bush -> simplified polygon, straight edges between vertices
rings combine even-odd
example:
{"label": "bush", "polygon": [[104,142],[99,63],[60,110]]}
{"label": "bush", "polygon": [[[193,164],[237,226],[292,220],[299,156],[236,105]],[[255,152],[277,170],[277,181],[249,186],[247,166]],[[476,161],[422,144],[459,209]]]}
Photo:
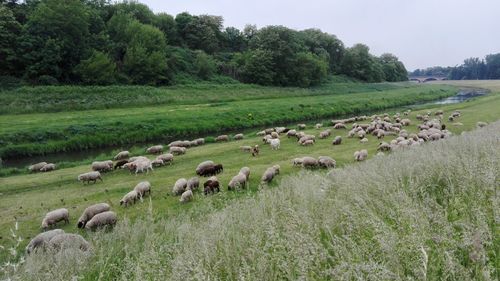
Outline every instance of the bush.
{"label": "bush", "polygon": [[59,83],[57,79],[49,75],[43,75],[38,78],[38,84],[40,85],[51,86],[58,85]]}

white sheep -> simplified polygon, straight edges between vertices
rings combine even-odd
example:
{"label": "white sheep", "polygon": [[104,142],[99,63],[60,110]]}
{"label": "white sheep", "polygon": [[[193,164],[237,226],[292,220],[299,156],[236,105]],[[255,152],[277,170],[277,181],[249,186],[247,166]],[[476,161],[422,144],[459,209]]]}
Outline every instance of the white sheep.
{"label": "white sheep", "polygon": [[150,154],[158,154],[163,152],[163,145],[154,145],[156,146],[152,146],[146,149],[146,152]]}
{"label": "white sheep", "polygon": [[227,135],[220,135],[216,137],[215,141],[218,142],[225,142],[229,141],[229,136]]}
{"label": "white sheep", "polygon": [[307,146],[314,145],[314,140],[310,139],[305,141],[301,144],[304,146]]}
{"label": "white sheep", "polygon": [[287,137],[292,137],[296,136],[297,132],[296,130],[290,130],[286,133]]}
{"label": "white sheep", "polygon": [[317,160],[315,158],[308,156],[302,158],[302,167],[305,168],[317,168],[319,164]]}
{"label": "white sheep", "polygon": [[134,188],[138,195],[138,198],[142,198],[143,197],[147,194],[151,195],[151,183],[148,181],[141,181],[143,182],[139,182]]}
{"label": "white sheep", "polygon": [[261,182],[264,183],[270,183],[277,174],[279,174],[279,168],[278,164],[267,169],[266,170],[262,176],[261,178]]}
{"label": "white sheep", "polygon": [[328,156],[320,156],[318,159],[318,163],[319,167],[326,168],[335,168],[336,164],[336,161],[332,158]]}
{"label": "white sheep", "polygon": [[234,135],[233,139],[236,140],[242,140],[244,137],[245,136],[241,133]]}
{"label": "white sheep", "polygon": [[181,178],[176,181],[172,190],[172,193],[175,195],[181,195],[186,190],[187,184],[188,183],[186,179],[185,178]]}
{"label": "white sheep", "polygon": [[115,156],[113,159],[116,160],[121,160],[128,159],[130,155],[129,151],[122,151],[120,152],[116,155]]}
{"label": "white sheep", "polygon": [[245,175],[245,176],[247,179],[248,181],[250,174],[250,168],[248,167],[242,167],[239,172],[239,174],[241,174]]}
{"label": "white sheep", "polygon": [[156,157],[157,160],[162,160],[164,164],[170,164],[172,163],[174,159],[174,155],[170,153],[165,153],[167,154],[162,154]]}
{"label": "white sheep", "polygon": [[117,220],[117,216],[115,212],[110,211],[107,211],[97,214],[90,219],[84,227],[88,230],[94,230],[94,229],[106,226],[113,226],[116,224]]}
{"label": "white sheep", "polygon": [[321,123],[317,123],[316,125],[315,123],[315,128],[318,129],[322,128],[323,126],[323,124]]}
{"label": "white sheep", "polygon": [[89,220],[97,214],[110,210],[110,205],[106,203],[99,203],[90,206],[86,208],[78,220],[77,227],[79,228],[83,228]]}
{"label": "white sheep", "polygon": [[488,124],[488,123],[480,121],[476,123],[477,127],[481,128],[487,126]]}
{"label": "white sheep", "polygon": [[149,170],[153,171],[152,163],[153,162],[148,159],[144,160],[137,160],[132,163],[131,163],[135,169],[135,173],[137,176],[138,172],[142,172],[146,171],[146,175],[147,174],[149,173]]}
{"label": "white sheep", "polygon": [[228,185],[228,190],[237,189],[235,188],[241,187],[245,188],[247,184],[247,176],[246,178],[245,174],[239,173],[238,175],[234,176],[231,180]]}
{"label": "white sheep", "polygon": [[132,190],[123,196],[123,197],[120,201],[120,205],[124,205],[124,207],[126,207],[131,204],[135,204],[135,203],[139,196],[138,192],[136,190]]}
{"label": "white sheep", "polygon": [[40,162],[29,166],[28,169],[31,172],[36,172],[40,171],[40,169],[44,166],[48,164],[47,162]]}
{"label": "white sheep", "polygon": [[295,166],[301,166],[302,164],[302,160],[303,162],[302,158],[294,158],[292,161],[292,165]]}
{"label": "white sheep", "polygon": [[306,124],[298,124],[297,126],[299,130],[305,130],[306,128]]}
{"label": "white sheep", "polygon": [[104,172],[111,171],[113,168],[113,162],[110,160],[106,160],[108,161],[96,161],[92,162],[91,167],[92,170],[95,171]]}
{"label": "white sheep", "polygon": [[70,248],[73,249],[79,249],[83,251],[86,251],[90,249],[90,245],[81,235],[69,233],[63,233],[61,234],[56,235],[49,241],[48,246],[48,248],[51,248],[57,250],[62,250]]}
{"label": "white sheep", "polygon": [[55,170],[56,168],[55,164],[51,163],[45,165],[39,170],[42,172],[46,172]]}
{"label": "white sheep", "polygon": [[48,243],[51,239],[57,235],[65,233],[64,232],[64,230],[60,229],[55,229],[44,232],[43,232],[37,235],[32,239],[26,247],[26,253],[29,254],[33,253],[36,249],[41,248],[45,248]]}
{"label": "white sheep", "polygon": [[272,150],[279,150],[280,146],[280,139],[276,138],[277,139],[270,139],[270,145]]}
{"label": "white sheep", "polygon": [[342,141],[342,137],[340,136],[336,136],[333,141],[332,144],[333,145],[340,145]]}
{"label": "white sheep", "polygon": [[195,190],[199,187],[199,178],[197,177],[194,177],[190,178],[187,182],[186,189]]}
{"label": "white sheep", "polygon": [[82,174],[81,174],[77,177],[78,181],[82,181],[83,183],[87,182],[88,183],[92,180],[95,184],[97,180],[99,180],[103,181],[101,177],[101,176],[100,172],[96,171],[92,171],[94,172],[89,172]]}
{"label": "white sheep", "polygon": [[61,208],[49,212],[47,213],[42,221],[41,228],[45,230],[63,220],[66,224],[69,223],[69,213],[67,209],[65,208]]}
{"label": "white sheep", "polygon": [[354,157],[356,161],[363,161],[367,158],[368,154],[368,153],[366,149],[364,149],[360,151],[356,151],[354,154]]}
{"label": "white sheep", "polygon": [[244,152],[250,152],[252,151],[252,147],[250,146],[240,146],[240,150]]}
{"label": "white sheep", "polygon": [[193,197],[193,193],[192,190],[187,190],[183,192],[180,199],[178,200],[182,203],[186,203],[190,201],[192,201]]}
{"label": "white sheep", "polygon": [[165,165],[164,161],[160,159],[156,159],[152,161],[151,162],[152,166],[155,167],[160,167]]}
{"label": "white sheep", "polygon": [[368,141],[368,139],[366,137],[362,139],[361,138],[360,143],[367,143]]}

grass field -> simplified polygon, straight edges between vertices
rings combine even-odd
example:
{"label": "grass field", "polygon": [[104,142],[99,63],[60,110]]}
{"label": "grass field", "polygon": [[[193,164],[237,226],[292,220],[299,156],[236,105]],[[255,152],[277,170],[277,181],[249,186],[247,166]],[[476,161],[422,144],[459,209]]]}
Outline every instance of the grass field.
{"label": "grass field", "polygon": [[[245,140],[219,144],[211,144],[189,149],[187,154],[176,158],[173,165],[156,169],[153,173],[134,176],[122,170],[105,174],[103,183],[83,185],[75,180],[77,175],[90,169],[88,164],[41,174],[23,175],[0,178],[0,260],[16,259],[30,238],[39,233],[40,221],[48,210],[64,207],[70,210],[71,224],[60,226],[67,231],[80,233],[89,239],[97,250],[92,258],[64,256],[53,257],[37,256],[29,259],[17,272],[19,280],[38,279],[67,280],[76,274],[87,280],[135,279],[148,280],[164,276],[176,281],[181,276],[217,279],[236,279],[247,277],[252,280],[299,279],[329,279],[332,275],[350,279],[373,277],[373,280],[396,280],[408,276],[415,279],[448,279],[459,280],[466,276],[479,280],[495,279],[493,274],[498,251],[498,237],[483,243],[485,262],[475,265],[465,259],[473,241],[456,251],[462,239],[473,239],[473,228],[484,222],[480,235],[491,235],[493,217],[490,202],[498,207],[498,198],[491,198],[491,190],[484,190],[487,198],[474,197],[482,192],[479,185],[482,180],[491,185],[490,178],[466,177],[477,171],[490,171],[498,166],[498,156],[490,158],[491,144],[472,139],[467,154],[462,155],[442,144],[427,144],[402,156],[398,153],[359,165],[354,163],[352,155],[355,150],[367,148],[371,159],[375,155],[378,140],[370,135],[368,144],[360,144],[358,139],[346,139],[347,130],[333,130],[333,136],[342,135],[345,141],[339,146],[331,146],[331,138],[319,141],[312,147],[299,147],[294,140],[283,138],[280,151],[272,151],[264,145],[260,157],[254,158],[239,151],[239,146],[261,143],[259,138],[249,135]],[[169,195],[174,182],[181,177],[192,177],[197,163],[208,159],[223,163],[225,168],[219,178],[224,186],[222,193],[207,197],[197,192],[193,203],[181,205],[177,198]],[[500,93],[491,85],[493,93],[465,103],[438,107],[448,113],[459,108],[463,115],[457,120],[464,126],[447,126],[455,134],[474,129],[477,121],[491,122],[500,119]],[[118,214],[120,222],[113,233],[99,232],[95,234],[77,231],[76,220],[85,207],[98,202],[108,202]],[[360,186],[341,181],[334,183],[324,177],[324,172],[299,174],[291,178],[287,177],[301,170],[291,166],[291,159],[307,155],[316,156],[325,155],[332,156],[343,169],[338,171],[346,180],[357,181],[348,174],[359,175]],[[125,209],[117,204],[122,196],[141,180],[149,180],[153,186],[153,198]],[[456,163],[474,169],[456,180],[465,178],[464,185],[474,182],[477,186],[470,195],[464,189],[456,198],[453,190],[438,191],[453,180],[450,175],[439,178]],[[229,192],[225,186],[243,165],[251,168],[251,181],[249,190]],[[281,164],[282,172],[270,188],[259,186],[260,177],[265,169],[274,164]],[[471,220],[461,211],[476,208],[478,217],[462,232],[454,231],[454,223]],[[432,205],[421,196],[431,188],[436,190],[428,194],[431,199],[439,195],[452,205],[453,209]],[[375,189],[370,187],[370,181],[362,179],[364,171],[371,175],[383,170]],[[436,239],[445,239],[447,235],[459,235],[441,243],[432,242],[432,234],[442,227]],[[449,154],[456,157],[433,163],[432,159]],[[318,194],[318,185],[331,190],[328,196]],[[324,221],[332,222],[320,228],[319,238],[311,236]],[[411,115],[413,123],[407,130],[416,132],[415,111]],[[23,239],[13,253],[8,252],[19,237]],[[435,155],[420,165],[425,153]],[[409,187],[419,188],[423,193],[408,192]],[[471,162],[452,162],[458,156]],[[356,209],[367,209],[367,217],[360,213]],[[318,134],[320,130],[308,129],[308,133]],[[419,166],[420,170],[409,169],[411,165]],[[404,161],[401,166],[388,164]],[[494,278],[481,278],[485,273]],[[11,273],[14,268],[2,267]],[[399,175],[395,170],[408,171]],[[366,220],[376,216],[375,222]]]}
{"label": "grass field", "polygon": [[[160,142],[182,138],[213,135],[221,131],[252,128],[262,126],[306,120],[312,120],[379,110],[442,98],[453,95],[457,88],[441,85],[416,86],[408,83],[372,85],[368,84],[350,83],[353,87],[344,89],[339,85],[331,84],[331,89],[326,86],[326,90],[280,89],[271,88],[269,96],[264,96],[264,89],[248,86],[236,85],[247,89],[239,90],[216,87],[210,90],[215,97],[220,94],[222,102],[216,102],[206,97],[205,91],[194,91],[193,104],[182,104],[183,91],[175,92],[175,102],[165,104],[158,102],[156,106],[127,107],[97,110],[70,110],[52,113],[8,114],[0,115],[0,155],[3,159],[67,151],[75,151],[100,147],[128,145],[133,143]],[[29,96],[36,98],[37,87]],[[120,100],[113,91],[110,95],[114,99]],[[75,99],[77,103],[87,103],[87,101]],[[231,102],[231,97],[239,99]],[[141,104],[139,95],[137,104]],[[170,90],[165,90],[167,97]],[[124,92],[131,95],[130,90]]]}

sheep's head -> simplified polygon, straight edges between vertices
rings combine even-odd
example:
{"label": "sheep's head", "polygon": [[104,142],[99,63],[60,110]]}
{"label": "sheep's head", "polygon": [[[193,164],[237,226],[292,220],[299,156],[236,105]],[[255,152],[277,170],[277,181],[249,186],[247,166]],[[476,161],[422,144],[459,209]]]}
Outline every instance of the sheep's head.
{"label": "sheep's head", "polygon": [[85,222],[83,221],[78,221],[77,227],[80,228],[84,228],[85,226]]}

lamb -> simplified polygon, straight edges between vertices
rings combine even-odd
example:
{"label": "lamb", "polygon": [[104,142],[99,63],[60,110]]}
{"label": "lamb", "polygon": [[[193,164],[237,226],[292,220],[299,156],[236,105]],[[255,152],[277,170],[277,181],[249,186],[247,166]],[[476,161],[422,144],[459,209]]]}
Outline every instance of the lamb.
{"label": "lamb", "polygon": [[157,160],[162,160],[164,164],[170,164],[172,163],[174,159],[174,155],[170,153],[166,153],[168,154],[162,154],[156,157]]}
{"label": "lamb", "polygon": [[248,167],[242,167],[239,172],[239,174],[241,174],[245,175],[245,176],[247,179],[248,181],[250,174],[250,168]]}
{"label": "lamb", "polygon": [[80,228],[84,228],[88,221],[94,217],[97,214],[110,210],[110,205],[106,203],[99,203],[90,206],[86,208],[78,220],[77,227]]}
{"label": "lamb", "polygon": [[302,158],[294,158],[292,161],[292,165],[295,166],[301,166],[303,161]]}
{"label": "lamb", "polygon": [[229,136],[227,135],[218,135],[220,136],[216,137],[215,141],[218,142],[225,142],[229,141]]}
{"label": "lamb", "polygon": [[119,152],[113,159],[116,160],[122,160],[130,158],[129,157],[129,153],[130,155],[129,151],[123,151]]}
{"label": "lamb", "polygon": [[364,149],[360,151],[356,151],[354,154],[354,157],[356,161],[363,161],[367,158],[368,154],[368,153],[366,149]]}
{"label": "lamb", "polygon": [[159,154],[163,152],[163,145],[154,145],[156,146],[152,146],[146,149],[146,152],[150,154]]}
{"label": "lamb", "polygon": [[342,141],[342,140],[341,136],[336,136],[333,141],[332,144],[333,145],[340,145]]}
{"label": "lamb", "polygon": [[121,160],[117,161],[114,165],[114,170],[116,170],[118,168],[122,168],[123,166],[124,165],[128,163],[128,160]]}
{"label": "lamb", "polygon": [[95,216],[90,219],[85,226],[85,229],[90,230],[92,230],[106,226],[113,226],[116,224],[117,220],[117,216],[115,212],[110,211],[106,211],[95,215]]}
{"label": "lamb", "polygon": [[217,177],[212,176],[214,177],[210,177],[204,184],[204,194],[206,195],[220,191],[220,185]]}
{"label": "lamb", "polygon": [[178,200],[182,203],[186,203],[189,202],[193,200],[193,194],[192,190],[187,190],[183,192],[180,199]]}
{"label": "lamb", "polygon": [[270,141],[270,145],[272,150],[279,150],[280,146],[280,139],[271,139]]}
{"label": "lamb", "polygon": [[31,172],[36,172],[41,171],[39,170],[49,163],[45,162],[40,162],[29,166],[28,169]]}
{"label": "lamb", "polygon": [[177,195],[182,195],[185,190],[186,190],[187,184],[188,183],[186,179],[184,178],[179,178],[175,183],[172,192],[173,194],[179,196]]}
{"label": "lamb", "polygon": [[35,236],[29,243],[26,247],[26,253],[29,254],[33,253],[36,249],[41,248],[45,248],[48,243],[51,239],[57,235],[65,233],[64,232],[64,230],[60,229],[55,229],[44,232],[43,232]]}
{"label": "lamb", "polygon": [[171,154],[176,155],[181,155],[186,153],[186,149],[185,147],[181,147],[173,146],[169,148],[170,155]]}
{"label": "lamb", "polygon": [[261,182],[264,183],[270,183],[277,174],[279,174],[279,169],[280,169],[279,165],[275,165],[267,169],[266,170],[262,176],[261,178]]}
{"label": "lamb", "polygon": [[55,164],[51,163],[45,165],[39,170],[42,172],[46,172],[55,170],[56,168]]}
{"label": "lamb", "polygon": [[306,128],[306,124],[298,124],[297,126],[299,130],[305,130]]}
{"label": "lamb", "polygon": [[232,138],[235,140],[242,140],[244,137],[245,136],[241,133],[237,134]]}
{"label": "lamb", "polygon": [[236,189],[237,187],[241,187],[245,188],[247,184],[247,176],[246,178],[245,174],[239,173],[238,175],[234,176],[231,180],[228,185],[228,190]]}
{"label": "lamb", "polygon": [[240,150],[244,152],[250,152],[252,151],[252,147],[250,146],[240,146]]}
{"label": "lamb", "polygon": [[49,248],[57,250],[61,250],[70,248],[79,249],[83,251],[86,251],[90,249],[90,245],[81,235],[68,233],[64,233],[56,235],[54,237],[49,240],[48,247]]}
{"label": "lamb", "polygon": [[113,168],[113,162],[110,160],[106,160],[108,161],[96,161],[92,162],[91,167],[92,170],[95,171],[104,172],[111,171]]}
{"label": "lamb", "polygon": [[316,161],[316,159],[312,157],[307,156],[302,158],[302,167],[305,168],[317,168],[319,164],[317,159]]}
{"label": "lamb", "polygon": [[187,185],[186,188],[192,190],[196,190],[199,186],[199,178],[197,177],[193,177],[191,178],[187,181]]}
{"label": "lamb", "polygon": [[488,123],[480,121],[476,123],[477,127],[481,128],[487,126],[488,124]]}
{"label": "lamb", "polygon": [[65,223],[69,223],[69,214],[68,210],[64,208],[60,208],[49,212],[46,214],[42,222],[41,227],[44,231],[45,230],[61,221],[64,221]]}
{"label": "lamb", "polygon": [[138,192],[136,190],[132,190],[123,196],[123,197],[120,201],[120,205],[124,205],[124,207],[126,207],[131,204],[135,204],[135,203],[139,196]]}
{"label": "lamb", "polygon": [[143,198],[146,194],[147,192],[150,196],[151,194],[151,185],[149,181],[141,181],[143,182],[139,182],[134,188],[138,195],[138,198]]}
{"label": "lamb", "polygon": [[83,183],[87,182],[88,184],[91,180],[95,184],[97,180],[101,180],[101,182],[103,181],[101,177],[101,176],[100,172],[96,171],[92,171],[94,172],[89,172],[82,174],[79,175],[77,179],[79,180],[77,181],[82,181]]}
{"label": "lamb", "polygon": [[326,156],[320,156],[318,159],[318,163],[319,167],[326,168],[335,168],[336,164],[336,162],[333,158]]}

